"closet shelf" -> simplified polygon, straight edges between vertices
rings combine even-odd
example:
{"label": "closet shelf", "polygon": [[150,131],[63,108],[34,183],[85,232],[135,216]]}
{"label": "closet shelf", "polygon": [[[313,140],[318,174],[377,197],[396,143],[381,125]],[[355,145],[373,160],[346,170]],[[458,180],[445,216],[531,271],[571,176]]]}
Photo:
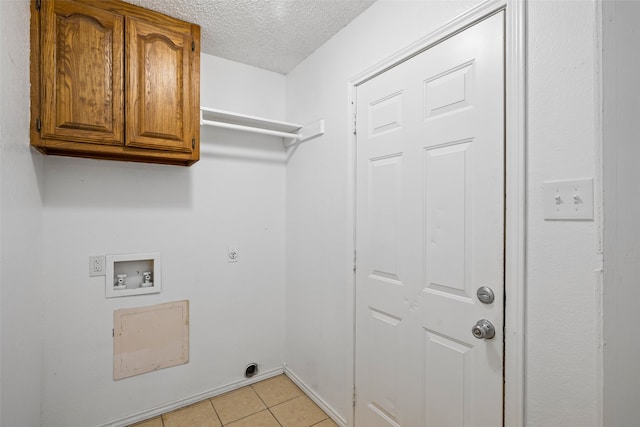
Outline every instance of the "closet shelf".
{"label": "closet shelf", "polygon": [[269,135],[282,137],[290,140],[293,142],[299,142],[313,138],[322,135],[325,131],[324,120],[320,120],[305,126],[298,124],[279,121],[235,113],[227,111],[204,107],[200,107],[200,124],[206,126],[211,126]]}

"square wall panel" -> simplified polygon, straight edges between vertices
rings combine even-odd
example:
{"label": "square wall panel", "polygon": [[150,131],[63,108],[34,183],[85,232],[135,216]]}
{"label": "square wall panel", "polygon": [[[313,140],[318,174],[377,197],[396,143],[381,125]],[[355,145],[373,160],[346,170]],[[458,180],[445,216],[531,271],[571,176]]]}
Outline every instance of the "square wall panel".
{"label": "square wall panel", "polygon": [[115,310],[114,315],[114,381],[125,378],[160,369],[187,363],[189,359],[189,300],[180,301],[150,306]]}

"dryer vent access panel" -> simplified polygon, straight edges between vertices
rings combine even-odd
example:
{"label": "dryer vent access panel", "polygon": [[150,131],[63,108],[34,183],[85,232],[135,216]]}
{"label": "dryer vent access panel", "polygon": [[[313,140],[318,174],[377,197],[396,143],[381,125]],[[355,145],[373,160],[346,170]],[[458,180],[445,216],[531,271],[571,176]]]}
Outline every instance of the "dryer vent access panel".
{"label": "dryer vent access panel", "polygon": [[189,300],[174,302],[150,306],[115,310],[114,315],[114,381],[156,370],[187,363],[189,359]]}

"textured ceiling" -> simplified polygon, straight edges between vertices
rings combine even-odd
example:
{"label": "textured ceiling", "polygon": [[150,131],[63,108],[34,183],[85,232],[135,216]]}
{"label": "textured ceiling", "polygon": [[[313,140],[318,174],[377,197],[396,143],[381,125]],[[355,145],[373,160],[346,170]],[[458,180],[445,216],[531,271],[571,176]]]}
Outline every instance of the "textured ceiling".
{"label": "textured ceiling", "polygon": [[201,28],[201,51],[209,54],[284,74],[288,72],[363,11],[376,0],[163,0],[127,0],[128,2],[161,12],[174,17],[199,24]]}

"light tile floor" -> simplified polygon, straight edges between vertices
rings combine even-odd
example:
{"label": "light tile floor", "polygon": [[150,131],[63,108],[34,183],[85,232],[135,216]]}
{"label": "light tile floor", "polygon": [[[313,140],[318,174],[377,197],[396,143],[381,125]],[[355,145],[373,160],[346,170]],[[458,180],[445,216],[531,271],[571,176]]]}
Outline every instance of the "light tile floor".
{"label": "light tile floor", "polygon": [[335,423],[285,375],[280,375],[242,388],[177,410],[135,425],[135,427],[286,427],[338,427]]}

